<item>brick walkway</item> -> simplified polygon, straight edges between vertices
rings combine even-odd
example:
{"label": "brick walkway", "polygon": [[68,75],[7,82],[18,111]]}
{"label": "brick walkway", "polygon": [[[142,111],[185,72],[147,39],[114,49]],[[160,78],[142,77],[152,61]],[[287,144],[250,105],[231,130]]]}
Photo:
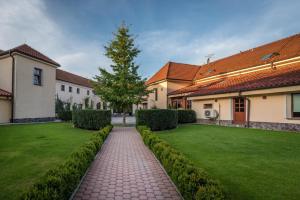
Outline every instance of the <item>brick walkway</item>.
{"label": "brick walkway", "polygon": [[131,127],[125,128],[114,128],[103,147],[101,151],[97,156],[79,189],[75,195],[74,199],[83,199],[98,200],[103,199],[107,200],[112,199],[173,199],[171,200],[181,199],[175,188],[151,152],[144,144],[139,134],[135,129]]}

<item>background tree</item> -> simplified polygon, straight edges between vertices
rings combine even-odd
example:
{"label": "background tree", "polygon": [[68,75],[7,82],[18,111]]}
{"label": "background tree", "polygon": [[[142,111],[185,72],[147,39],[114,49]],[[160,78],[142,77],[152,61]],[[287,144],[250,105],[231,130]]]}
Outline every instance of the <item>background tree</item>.
{"label": "background tree", "polygon": [[105,48],[106,52],[105,55],[112,60],[113,64],[111,65],[112,73],[103,68],[99,68],[100,75],[95,77],[96,82],[94,84],[94,88],[97,95],[103,100],[110,103],[110,107],[114,109],[121,110],[123,113],[123,124],[126,124],[126,112],[128,112],[130,107],[134,104],[140,103],[142,101],[142,97],[148,95],[149,92],[145,84],[146,79],[142,79],[140,75],[139,77],[138,70],[139,66],[135,64],[134,60],[141,51],[135,46],[134,42],[134,38],[129,32],[128,26],[123,22],[119,28],[118,27],[117,33],[113,33],[114,38],[108,44]]}

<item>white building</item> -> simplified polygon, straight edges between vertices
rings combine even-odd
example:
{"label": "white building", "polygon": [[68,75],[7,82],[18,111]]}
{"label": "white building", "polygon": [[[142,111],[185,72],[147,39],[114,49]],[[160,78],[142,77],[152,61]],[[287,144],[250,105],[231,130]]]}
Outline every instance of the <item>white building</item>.
{"label": "white building", "polygon": [[87,98],[88,100],[88,105],[94,109],[106,109],[106,105],[102,103],[100,98],[98,96],[94,94],[93,87],[91,81],[91,80],[85,78],[65,71],[58,69],[56,71],[56,94],[57,98],[58,98],[64,102],[68,102],[72,105],[74,104],[82,108],[85,108],[85,102]]}

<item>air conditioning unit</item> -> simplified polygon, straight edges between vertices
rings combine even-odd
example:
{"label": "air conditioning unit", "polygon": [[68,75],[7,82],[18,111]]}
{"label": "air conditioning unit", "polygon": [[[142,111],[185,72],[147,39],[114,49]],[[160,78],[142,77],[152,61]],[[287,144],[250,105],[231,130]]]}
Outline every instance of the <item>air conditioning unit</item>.
{"label": "air conditioning unit", "polygon": [[204,109],[204,117],[208,119],[217,118],[218,114],[218,112],[216,110],[212,109]]}

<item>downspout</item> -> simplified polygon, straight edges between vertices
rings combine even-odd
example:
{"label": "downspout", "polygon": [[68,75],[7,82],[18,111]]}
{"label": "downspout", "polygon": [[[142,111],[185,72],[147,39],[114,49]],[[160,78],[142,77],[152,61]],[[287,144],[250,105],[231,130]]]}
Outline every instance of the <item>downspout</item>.
{"label": "downspout", "polygon": [[251,103],[250,99],[246,97],[247,103],[247,124],[246,125],[248,129],[250,126],[250,107]]}
{"label": "downspout", "polygon": [[14,102],[15,104],[14,99],[15,83],[14,84],[15,80],[15,60],[14,56],[13,56],[11,51],[10,50],[9,54],[12,59],[12,90],[11,105],[11,121],[13,124],[14,120]]}

